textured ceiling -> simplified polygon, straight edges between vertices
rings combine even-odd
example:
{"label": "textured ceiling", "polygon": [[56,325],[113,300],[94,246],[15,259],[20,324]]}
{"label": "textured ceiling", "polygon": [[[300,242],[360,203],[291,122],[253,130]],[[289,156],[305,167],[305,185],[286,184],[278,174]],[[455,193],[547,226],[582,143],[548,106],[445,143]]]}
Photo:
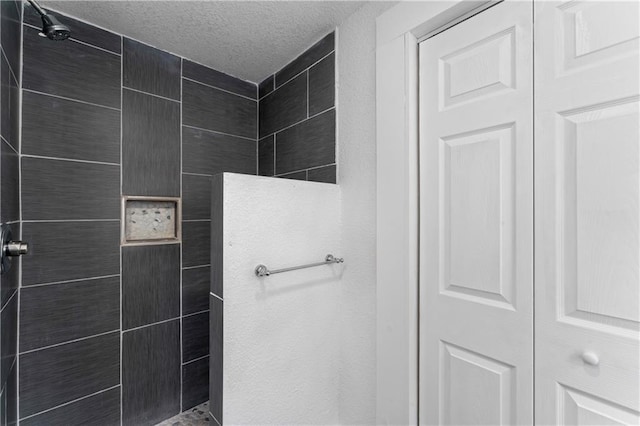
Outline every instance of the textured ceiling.
{"label": "textured ceiling", "polygon": [[40,2],[43,6],[69,15],[195,61],[240,78],[254,82],[259,82],[285,65],[333,29],[366,2],[344,1],[115,1],[45,1]]}

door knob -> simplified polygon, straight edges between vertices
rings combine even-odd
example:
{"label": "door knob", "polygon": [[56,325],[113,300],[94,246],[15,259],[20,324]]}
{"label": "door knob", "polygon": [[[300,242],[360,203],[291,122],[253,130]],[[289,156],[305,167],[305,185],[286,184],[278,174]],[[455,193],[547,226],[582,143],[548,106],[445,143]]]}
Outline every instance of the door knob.
{"label": "door knob", "polygon": [[589,351],[585,351],[582,355],[582,359],[584,363],[592,366],[596,366],[599,365],[599,357],[593,352]]}

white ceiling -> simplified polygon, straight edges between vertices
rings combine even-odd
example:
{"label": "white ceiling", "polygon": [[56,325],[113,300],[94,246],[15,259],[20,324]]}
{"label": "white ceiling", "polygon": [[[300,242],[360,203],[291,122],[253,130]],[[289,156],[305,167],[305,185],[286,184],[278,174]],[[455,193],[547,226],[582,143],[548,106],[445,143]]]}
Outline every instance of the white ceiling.
{"label": "white ceiling", "polygon": [[239,78],[258,83],[271,74],[277,71],[337,26],[346,18],[366,2],[362,1],[122,1],[105,1],[81,0],[77,1],[41,1],[43,6],[69,15],[195,61]]}

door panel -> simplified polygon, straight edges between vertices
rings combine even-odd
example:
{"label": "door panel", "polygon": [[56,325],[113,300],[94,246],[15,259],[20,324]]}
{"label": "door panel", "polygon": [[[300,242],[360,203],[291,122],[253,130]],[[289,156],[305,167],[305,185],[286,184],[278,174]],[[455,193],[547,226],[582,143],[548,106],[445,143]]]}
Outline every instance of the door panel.
{"label": "door panel", "polygon": [[640,174],[639,68],[638,47],[638,2],[574,2],[536,2],[535,84],[536,298],[536,422],[542,424],[640,424],[640,352],[639,348],[640,316],[640,233],[639,226]]}
{"label": "door panel", "polygon": [[420,196],[421,200],[420,277],[421,311],[420,330],[420,422],[424,424],[486,425],[531,424],[533,419],[533,331],[532,270],[533,242],[532,51],[532,4],[523,2],[503,2],[420,44]]}

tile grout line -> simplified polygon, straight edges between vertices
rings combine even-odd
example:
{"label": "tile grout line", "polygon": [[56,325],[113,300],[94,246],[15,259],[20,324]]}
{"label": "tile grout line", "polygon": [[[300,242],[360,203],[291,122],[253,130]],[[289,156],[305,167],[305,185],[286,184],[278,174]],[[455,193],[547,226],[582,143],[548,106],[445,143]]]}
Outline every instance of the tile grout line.
{"label": "tile grout line", "polygon": [[[18,152],[18,195],[19,221],[20,237],[22,238],[24,230],[23,228],[22,183],[23,178],[22,173],[22,147],[23,107],[24,89],[23,85],[24,69],[24,26],[20,24],[20,52],[19,73],[20,79],[18,83],[19,93],[18,142],[17,140]],[[18,279],[18,291],[16,331],[16,420],[19,425],[20,421],[20,380],[21,356],[19,355],[21,322],[20,320],[21,304],[21,295],[23,283],[23,263],[21,258],[19,262]],[[21,1],[20,8],[18,12],[21,24],[24,19],[24,2]]]}
{"label": "tile grout line", "polygon": [[247,96],[243,95],[224,89],[203,82],[190,78],[182,76],[182,79],[211,88],[217,90],[233,95],[252,101],[256,102],[260,101],[256,98],[254,99]]}
{"label": "tile grout line", "polygon": [[54,348],[87,340],[100,337],[119,332],[118,328],[105,332],[83,337],[78,338],[58,343],[27,350],[20,352],[18,349],[19,355],[24,355]]}
{"label": "tile grout line", "polygon": [[222,298],[216,294],[212,292],[210,292],[210,295],[213,296],[223,302],[224,302],[223,298]]}
{"label": "tile grout line", "polygon": [[50,408],[30,415],[19,419],[21,421],[29,419],[34,417],[40,415],[47,413],[59,408],[70,405],[77,402],[90,398],[122,386],[119,384],[101,390],[88,395],[83,396],[56,406]]}
{"label": "tile grout line", "polygon": [[[119,263],[120,277],[119,281],[120,289],[120,307],[119,312],[120,328],[119,332],[120,344],[119,364],[120,398],[120,426],[124,421],[124,409],[123,411],[124,401],[123,372],[123,340],[124,335],[123,330],[123,261],[122,263],[123,249],[122,244],[119,244]],[[120,36],[120,43],[121,50],[120,71],[120,141],[120,192],[121,200],[124,194],[123,191],[123,167],[121,166],[123,162],[123,121],[124,65],[124,37]],[[119,232],[121,235],[123,233],[124,221],[122,217],[119,217],[121,222]],[[123,214],[121,210],[120,215]]]}
{"label": "tile grout line", "polygon": [[[184,70],[184,59],[181,57],[180,64],[180,117],[180,190],[180,199],[183,200],[183,195],[184,191],[183,187],[184,183],[183,176],[183,126],[183,102]],[[180,303],[180,323],[179,330],[180,336],[179,340],[180,350],[180,363],[181,365],[184,358],[183,349],[183,335],[182,331],[183,311],[183,275],[180,269]],[[183,376],[182,367],[180,366],[180,402],[179,412],[182,412],[183,408]],[[182,270],[183,257],[183,250],[182,237],[181,239],[179,253],[179,265]],[[182,210],[179,215],[184,223]],[[178,225],[182,228],[182,223]]]}
{"label": "tile grout line", "polygon": [[120,111],[121,108],[118,108],[105,105],[99,104],[78,99],[59,95],[26,88],[21,89],[26,92],[43,96],[51,97],[65,100],[67,101],[80,103],[100,108],[103,108],[116,111]]}
{"label": "tile grout line", "polygon": [[203,264],[205,265],[189,266],[184,266],[183,265],[182,270],[187,270],[201,268],[210,267],[210,264]]}
{"label": "tile grout line", "polygon": [[205,309],[200,311],[191,313],[184,315],[183,314],[183,318],[189,317],[201,314],[208,312],[209,312],[209,309]]}
{"label": "tile grout line", "polygon": [[191,360],[183,363],[182,365],[183,367],[190,364],[195,362],[198,361],[202,360],[209,357],[210,355],[208,354]]}
{"label": "tile grout line", "polygon": [[147,95],[157,98],[172,102],[179,103],[181,103],[181,101],[153,93],[138,89],[126,86],[125,86],[123,82],[122,91],[127,90],[129,91]]}
{"label": "tile grout line", "polygon": [[182,125],[183,128],[187,128],[199,130],[218,134],[222,135],[229,136],[236,138],[244,139],[248,141],[254,141],[254,139],[249,137],[232,134],[218,131],[204,128],[191,125],[183,124]]}
{"label": "tile grout line", "polygon": [[25,158],[39,159],[55,161],[78,162],[78,163],[93,164],[110,166],[114,166],[120,167],[120,164],[116,163],[105,162],[89,160],[75,159],[59,157],[54,157],[38,155],[28,154],[22,154],[22,157]]}
{"label": "tile grout line", "polygon": [[173,321],[180,320],[180,316],[176,316],[168,319],[155,322],[134,327],[123,330],[122,333],[123,334],[130,332],[139,330],[145,328],[167,323]]}
{"label": "tile grout line", "polygon": [[327,167],[335,166],[337,164],[335,163],[332,163],[328,164],[317,166],[301,169],[285,172],[287,173],[282,173],[278,175],[273,175],[276,176],[281,176],[295,173],[299,173],[304,171],[308,171],[315,170]]}
{"label": "tile grout line", "polygon": [[36,288],[54,285],[58,285],[78,283],[86,281],[89,281],[105,279],[119,277],[121,274],[115,274],[111,275],[101,276],[75,279],[69,280],[50,282],[25,285],[21,286],[24,291],[30,288]]}

